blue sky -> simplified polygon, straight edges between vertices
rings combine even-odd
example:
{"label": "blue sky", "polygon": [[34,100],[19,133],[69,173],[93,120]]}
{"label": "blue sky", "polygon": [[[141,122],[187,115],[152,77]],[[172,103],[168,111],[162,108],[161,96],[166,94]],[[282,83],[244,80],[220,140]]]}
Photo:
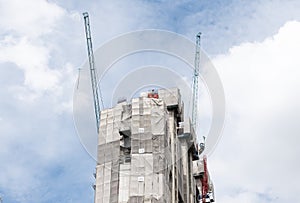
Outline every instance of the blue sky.
{"label": "blue sky", "polygon": [[179,1],[78,1],[48,0],[8,1],[0,0],[0,155],[0,194],[4,203],[51,202],[93,202],[93,174],[96,164],[80,143],[73,121],[72,106],[74,86],[76,82],[78,69],[86,60],[86,48],[82,12],[88,11],[91,17],[94,48],[99,47],[111,38],[127,32],[143,29],[164,29],[179,33],[192,40],[199,30],[203,33],[202,46],[217,68],[225,89],[227,109],[227,116],[222,138],[216,150],[209,160],[211,175],[215,183],[217,201],[222,202],[281,202],[285,201],[300,202],[297,192],[299,179],[299,149],[297,143],[300,130],[297,122],[299,118],[299,70],[300,62],[297,54],[300,50],[300,2],[296,0],[224,1],[193,0]]}

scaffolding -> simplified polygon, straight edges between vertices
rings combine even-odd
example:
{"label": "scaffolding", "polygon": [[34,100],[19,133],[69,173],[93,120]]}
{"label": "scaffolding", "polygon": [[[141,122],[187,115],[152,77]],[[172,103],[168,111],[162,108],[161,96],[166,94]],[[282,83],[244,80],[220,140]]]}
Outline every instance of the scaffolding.
{"label": "scaffolding", "polygon": [[[143,202],[148,203],[179,202],[186,203],[207,202],[203,200],[203,177],[205,177],[205,168],[203,165],[203,159],[199,157],[195,133],[189,118],[184,118],[184,106],[181,100],[180,90],[176,88],[171,89],[159,89],[156,93],[151,92],[143,94],[137,98],[133,98],[130,102],[125,101],[118,103],[114,108],[106,109],[101,111],[98,144],[98,158],[96,170],[95,199],[95,203],[139,203]],[[213,191],[213,186],[210,180],[209,176],[207,176],[209,184],[209,191]],[[214,198],[212,196],[208,202],[212,202]]]}

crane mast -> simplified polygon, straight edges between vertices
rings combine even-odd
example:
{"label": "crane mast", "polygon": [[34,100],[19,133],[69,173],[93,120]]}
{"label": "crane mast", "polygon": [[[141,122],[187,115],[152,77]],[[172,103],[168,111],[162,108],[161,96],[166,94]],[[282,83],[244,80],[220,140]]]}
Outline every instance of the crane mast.
{"label": "crane mast", "polygon": [[[90,71],[91,81],[93,96],[94,108],[96,119],[97,128],[97,132],[99,132],[100,118],[100,111],[99,96],[102,98],[101,96],[101,92],[98,86],[97,82],[98,82],[97,78],[97,74],[95,68],[94,56],[93,51],[91,35],[90,26],[89,16],[87,12],[85,12],[83,13],[85,26],[85,31],[87,43],[88,56]],[[102,109],[103,107],[103,100],[101,98],[102,105]]]}
{"label": "crane mast", "polygon": [[193,98],[192,100],[193,104],[192,111],[192,125],[194,128],[194,129],[196,133],[197,121],[198,102],[198,83],[200,68],[200,44],[201,32],[199,32],[196,36],[196,49],[194,65],[194,69],[193,84]]}
{"label": "crane mast", "polygon": [[[198,84],[200,69],[200,48],[201,32],[199,32],[196,36],[196,48],[194,66],[193,87],[193,96],[192,121],[192,125],[194,128],[196,134],[197,121],[198,105]],[[201,183],[201,194],[202,194],[200,202],[214,202],[214,197],[213,199],[212,192],[213,192],[209,182],[209,175],[207,165],[207,159],[206,155],[203,155],[203,173],[201,179],[200,177]],[[198,157],[204,150],[205,146],[205,137],[202,138],[204,138],[204,142],[200,143],[200,147],[198,150]]]}

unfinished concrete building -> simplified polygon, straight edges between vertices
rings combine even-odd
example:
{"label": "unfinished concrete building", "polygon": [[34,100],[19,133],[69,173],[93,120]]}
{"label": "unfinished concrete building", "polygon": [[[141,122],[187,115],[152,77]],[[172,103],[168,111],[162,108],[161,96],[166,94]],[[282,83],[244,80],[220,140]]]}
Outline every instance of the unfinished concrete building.
{"label": "unfinished concrete building", "polygon": [[[196,142],[196,137],[189,120],[184,118],[184,108],[179,89],[174,88],[170,89],[161,89],[156,92],[142,93],[140,97],[135,98],[128,102],[120,102],[113,108],[101,111],[101,116],[98,143],[98,158],[96,170],[95,199],[95,203],[178,203],[210,202],[214,201],[212,195],[202,198],[202,187],[205,167],[202,160],[199,157],[199,148]],[[212,183],[209,178],[209,190],[213,191]]]}

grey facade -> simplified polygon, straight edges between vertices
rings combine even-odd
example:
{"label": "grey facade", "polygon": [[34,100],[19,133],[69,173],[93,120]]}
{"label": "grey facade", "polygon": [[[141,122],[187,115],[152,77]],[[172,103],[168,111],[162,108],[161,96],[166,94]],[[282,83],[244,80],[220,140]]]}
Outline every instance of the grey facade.
{"label": "grey facade", "polygon": [[189,119],[184,119],[184,107],[182,103],[179,89],[174,88],[172,89],[162,89],[158,90],[158,98],[149,98],[149,95],[145,94],[138,98],[134,98],[129,102],[123,102],[118,104],[113,108],[101,111],[101,117],[98,142],[98,158],[96,170],[95,199],[95,203],[163,203],[178,202],[191,203],[198,202],[199,196],[201,192],[201,181],[198,177],[204,172],[198,156],[195,134],[190,124]]}

